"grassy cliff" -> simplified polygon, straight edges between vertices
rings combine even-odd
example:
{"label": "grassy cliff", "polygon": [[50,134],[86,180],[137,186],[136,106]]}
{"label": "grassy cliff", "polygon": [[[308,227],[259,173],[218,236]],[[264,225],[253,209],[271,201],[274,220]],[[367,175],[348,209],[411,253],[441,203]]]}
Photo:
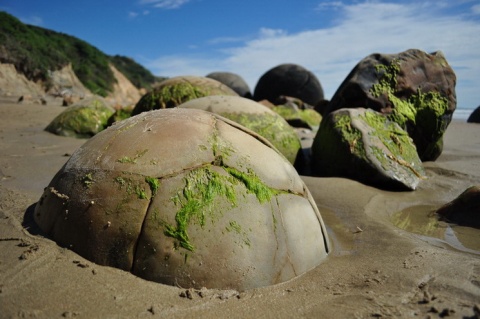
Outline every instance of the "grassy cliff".
{"label": "grassy cliff", "polygon": [[0,12],[0,63],[7,63],[14,64],[18,72],[22,73],[29,79],[36,81],[42,81],[47,89],[49,88],[49,72],[60,69],[70,63],[79,80],[93,93],[104,96],[113,90],[115,79],[109,67],[110,62],[121,72],[137,87],[150,88],[156,79],[150,72],[132,59],[116,55],[108,56],[98,49],[84,41],[69,35],[30,25],[23,24],[20,20],[4,12]]}

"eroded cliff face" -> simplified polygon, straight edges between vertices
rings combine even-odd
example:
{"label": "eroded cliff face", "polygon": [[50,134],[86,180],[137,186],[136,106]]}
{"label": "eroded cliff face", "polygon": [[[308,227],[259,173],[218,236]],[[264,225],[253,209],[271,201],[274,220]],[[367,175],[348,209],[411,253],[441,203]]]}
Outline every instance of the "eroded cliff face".
{"label": "eroded cliff face", "polygon": [[50,87],[46,93],[51,95],[58,96],[70,95],[75,96],[82,98],[93,95],[81,82],[78,78],[73,70],[72,65],[68,63],[68,65],[59,70],[51,72],[49,74],[51,81]]}
{"label": "eroded cliff face", "polygon": [[142,96],[141,91],[137,88],[119,71],[112,65],[109,65],[116,79],[116,83],[114,85],[114,91],[106,97],[107,101],[114,106],[121,107],[136,104]]}
{"label": "eroded cliff face", "polygon": [[[27,96],[33,101],[41,99],[46,100],[52,100],[48,97],[73,97],[80,99],[94,95],[80,81],[74,72],[70,64],[57,71],[53,71],[49,74],[51,80],[47,87],[46,83],[32,81],[28,79],[22,74],[18,72],[13,64],[4,64],[0,63],[0,95],[16,97]],[[119,107],[127,106],[135,104],[141,98],[141,91],[134,86],[127,78],[112,65],[110,65],[116,79],[113,92],[108,95],[106,99],[112,106]]]}
{"label": "eroded cliff face", "polygon": [[6,64],[0,63],[0,95],[7,96],[21,96],[26,95],[42,97],[45,93],[40,85],[27,79],[23,74],[17,72],[13,64]]}

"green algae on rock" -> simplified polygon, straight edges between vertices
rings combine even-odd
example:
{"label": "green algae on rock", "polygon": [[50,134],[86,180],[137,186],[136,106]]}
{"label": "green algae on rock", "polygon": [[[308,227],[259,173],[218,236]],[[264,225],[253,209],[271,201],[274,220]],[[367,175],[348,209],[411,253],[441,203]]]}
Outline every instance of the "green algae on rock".
{"label": "green algae on rock", "polygon": [[[210,112],[190,109],[174,108],[143,113],[117,123],[90,139],[76,151],[49,184],[35,208],[34,217],[40,228],[60,245],[67,247],[93,262],[123,269],[145,279],[165,284],[196,288],[200,287],[242,290],[271,285],[289,280],[319,265],[327,256],[330,248],[326,231],[319,211],[303,181],[293,167],[268,140],[241,125]],[[127,157],[132,161],[118,161]]]}
{"label": "green algae on rock", "polygon": [[323,176],[337,176],[348,177],[369,184],[388,189],[407,189],[414,190],[425,176],[424,170],[412,140],[404,130],[396,123],[391,121],[380,113],[367,109],[359,108],[355,109],[342,109],[329,114],[322,124],[312,144],[313,170],[315,174]]}
{"label": "green algae on rock", "polygon": [[322,119],[322,116],[316,111],[312,109],[301,109],[295,110],[290,107],[282,105],[276,105],[272,110],[284,118],[288,122],[298,120],[304,121],[308,125],[310,129],[318,129],[319,126]]}
{"label": "green algae on rock", "polygon": [[56,117],[52,121],[45,129],[47,131],[57,135],[82,138],[88,138],[98,133],[107,127],[109,118],[114,114],[114,110],[102,99],[96,97],[83,100],[75,104],[68,107]]}
{"label": "green algae on rock", "polygon": [[172,108],[177,106],[185,102],[198,98],[208,96],[219,95],[238,96],[237,93],[225,85],[213,79],[204,77],[184,76],[175,77],[167,79],[161,82],[152,90],[144,95],[136,105],[131,115],[136,115],[147,111],[159,109]]}
{"label": "green algae on rock", "polygon": [[392,113],[388,115],[389,119],[396,122],[403,128],[407,128],[409,123],[425,126],[430,130],[440,130],[439,134],[443,136],[444,130],[437,124],[437,120],[443,116],[448,109],[448,100],[437,92],[423,92],[419,87],[416,93],[412,95],[407,99],[401,99],[395,95],[397,88],[397,76],[400,71],[400,62],[397,60],[393,60],[390,65],[376,65],[377,72],[383,73],[379,83],[373,85],[370,91],[374,97],[378,97],[383,94],[387,94],[389,100],[393,105]]}
{"label": "green algae on rock", "polygon": [[237,96],[209,96],[184,103],[178,106],[179,108],[198,109],[208,111],[217,114],[244,126],[270,141],[292,164],[294,163],[298,152],[301,147],[300,141],[294,129],[280,116],[263,105],[248,99]]}
{"label": "green algae on rock", "polygon": [[443,135],[451,120],[456,107],[456,95],[455,91],[456,77],[453,69],[449,66],[443,53],[439,51],[428,54],[419,50],[411,49],[397,54],[372,54],[358,63],[341,85],[330,101],[327,108],[326,114],[344,108],[370,108],[387,116],[406,130],[415,143],[419,155],[423,162],[434,160],[442,153]]}
{"label": "green algae on rock", "polygon": [[108,122],[108,126],[109,126],[116,122],[129,118],[131,115],[133,110],[133,106],[126,106],[128,107],[123,107],[115,110],[114,114],[109,118]]}

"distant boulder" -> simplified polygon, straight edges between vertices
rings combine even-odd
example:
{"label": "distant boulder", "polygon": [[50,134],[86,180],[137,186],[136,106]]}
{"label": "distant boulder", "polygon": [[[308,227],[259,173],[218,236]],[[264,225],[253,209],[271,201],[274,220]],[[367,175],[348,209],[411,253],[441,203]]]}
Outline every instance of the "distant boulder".
{"label": "distant boulder", "polygon": [[453,113],[456,107],[456,96],[455,91],[456,77],[454,72],[440,51],[429,54],[419,50],[412,49],[396,54],[373,54],[365,58],[356,65],[338,89],[328,104],[326,114],[344,108],[370,108],[386,115],[406,130],[413,139],[420,157],[423,161],[434,160],[442,153],[442,137],[452,118]]}
{"label": "distant boulder", "polygon": [[255,88],[254,95],[254,100],[258,101],[266,99],[273,103],[281,96],[288,96],[297,98],[311,105],[315,105],[324,98],[324,93],[320,82],[314,74],[310,71],[301,66],[294,64],[281,64],[271,69],[262,75]]}
{"label": "distant boulder", "polygon": [[62,136],[84,138],[88,138],[93,136],[106,128],[108,125],[109,118],[115,113],[114,109],[108,105],[104,99],[99,97],[93,97],[91,98],[87,98],[79,102],[68,107],[61,113],[53,119],[51,123],[44,129],[47,131]]}
{"label": "distant boulder", "polygon": [[332,176],[348,178],[384,189],[414,190],[425,175],[424,169],[419,158],[412,140],[404,130],[396,123],[389,120],[380,113],[369,109],[358,108],[354,109],[343,109],[332,112],[324,118],[312,144],[312,156],[311,163],[313,174],[317,176]]}
{"label": "distant boulder", "polygon": [[480,228],[480,186],[472,186],[467,189],[454,200],[446,204],[436,211],[437,215],[442,219],[459,225],[472,227],[476,228]]}
{"label": "distant boulder", "polygon": [[243,78],[239,75],[234,73],[226,72],[212,72],[205,77],[219,81],[233,90],[240,96],[246,98],[252,99],[253,97],[250,89],[248,85]]}
{"label": "distant boulder", "polygon": [[172,108],[190,100],[202,97],[216,95],[223,95],[238,96],[238,94],[227,86],[220,82],[211,78],[195,76],[179,76],[177,77],[170,78],[161,82],[153,89],[142,97],[135,106],[132,112],[132,116],[148,111],[159,109]]}
{"label": "distant boulder", "polygon": [[480,106],[478,106],[470,115],[467,120],[468,123],[480,123]]}
{"label": "distant boulder", "polygon": [[285,96],[281,96],[276,102],[274,107],[271,109],[283,117],[291,126],[301,128],[316,129],[319,127],[322,117],[313,107],[305,103],[301,100],[296,98]]}

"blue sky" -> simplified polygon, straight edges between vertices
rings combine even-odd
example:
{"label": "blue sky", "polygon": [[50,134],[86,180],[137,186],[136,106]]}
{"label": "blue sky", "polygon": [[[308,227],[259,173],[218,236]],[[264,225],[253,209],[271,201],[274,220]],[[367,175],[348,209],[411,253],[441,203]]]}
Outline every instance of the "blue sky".
{"label": "blue sky", "polygon": [[261,75],[276,65],[283,63],[296,63],[314,72],[323,86],[326,98],[330,99],[349,72],[362,58],[373,53],[397,53],[414,47],[429,52],[441,50],[457,74],[457,106],[463,108],[474,108],[480,105],[480,0],[382,0],[374,1],[268,0],[93,0],[73,1],[69,0],[0,0],[0,10],[10,13],[25,23],[36,25],[78,37],[90,43],[109,55],[118,54],[131,57],[159,76],[196,75],[202,76],[215,71],[227,71],[236,73],[243,77],[253,90]]}

